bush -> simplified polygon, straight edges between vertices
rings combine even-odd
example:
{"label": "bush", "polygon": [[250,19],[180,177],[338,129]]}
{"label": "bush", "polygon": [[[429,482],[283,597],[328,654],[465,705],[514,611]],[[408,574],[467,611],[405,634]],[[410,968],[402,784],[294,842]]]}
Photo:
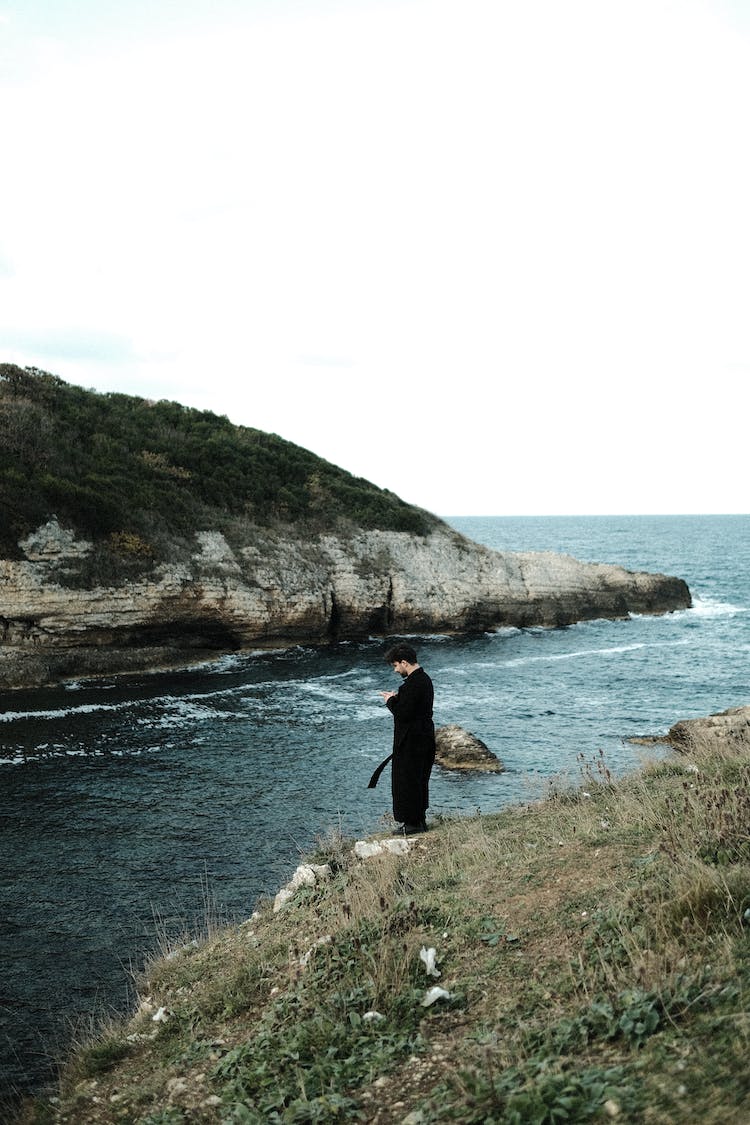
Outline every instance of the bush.
{"label": "bush", "polygon": [[425,534],[438,522],[436,518],[274,434],[232,424],[226,417],[164,401],[154,402],[121,394],[103,394],[75,387],[46,372],[0,364],[0,419],[5,437],[0,450],[0,545],[5,554],[17,554],[17,542],[53,514],[87,538],[101,541],[124,530],[150,544],[149,530],[158,527],[164,534],[185,536],[201,525],[222,529],[229,520],[242,515],[265,527],[280,522],[303,523],[317,530],[336,530],[341,524]]}

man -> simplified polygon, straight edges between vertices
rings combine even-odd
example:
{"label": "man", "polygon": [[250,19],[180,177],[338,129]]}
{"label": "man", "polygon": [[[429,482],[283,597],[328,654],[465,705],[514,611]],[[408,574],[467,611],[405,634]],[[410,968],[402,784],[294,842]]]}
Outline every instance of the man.
{"label": "man", "polygon": [[[393,814],[405,836],[426,831],[425,814],[429,804],[428,783],[435,756],[435,738],[432,718],[434,693],[431,679],[417,661],[416,651],[409,644],[398,644],[385,654],[385,660],[403,680],[398,692],[384,691],[380,693],[394,718],[394,729],[392,763],[392,782]],[[371,784],[376,783],[380,771],[376,771]]]}

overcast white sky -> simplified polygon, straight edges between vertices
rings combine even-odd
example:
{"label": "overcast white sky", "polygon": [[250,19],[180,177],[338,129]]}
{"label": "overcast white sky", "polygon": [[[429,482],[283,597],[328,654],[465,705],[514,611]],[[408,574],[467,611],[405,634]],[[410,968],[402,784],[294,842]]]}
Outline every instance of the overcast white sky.
{"label": "overcast white sky", "polygon": [[481,514],[747,512],[750,327],[750,2],[711,0],[0,0],[0,360],[36,365],[83,386],[175,400],[274,432],[440,515]]}

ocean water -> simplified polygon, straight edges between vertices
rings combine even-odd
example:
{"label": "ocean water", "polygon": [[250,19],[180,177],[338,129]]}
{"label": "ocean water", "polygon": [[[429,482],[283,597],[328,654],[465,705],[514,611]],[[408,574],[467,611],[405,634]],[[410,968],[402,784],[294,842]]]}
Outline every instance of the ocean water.
{"label": "ocean water", "polygon": [[[231,656],[181,674],[145,675],[0,696],[0,964],[0,1092],[36,1089],[50,1077],[58,1050],[93,1019],[131,1003],[133,974],[159,942],[200,926],[207,911],[231,922],[249,917],[260,895],[275,893],[316,840],[332,827],[357,837],[382,829],[389,810],[389,774],[374,792],[366,788],[371,771],[389,751],[392,723],[377,691],[398,685],[383,657],[384,643],[372,642]],[[750,516],[455,518],[448,521],[468,536],[497,549],[562,551],[583,559],[678,575],[690,585],[694,608],[665,616],[593,621],[561,629],[508,629],[474,638],[419,637],[418,656],[435,681],[437,724],[458,723],[477,734],[505,761],[506,773],[469,777],[434,771],[431,815],[488,812],[538,796],[551,775],[579,776],[579,754],[590,760],[601,751],[615,773],[638,767],[645,753],[629,737],[664,733],[675,721],[750,703]]]}

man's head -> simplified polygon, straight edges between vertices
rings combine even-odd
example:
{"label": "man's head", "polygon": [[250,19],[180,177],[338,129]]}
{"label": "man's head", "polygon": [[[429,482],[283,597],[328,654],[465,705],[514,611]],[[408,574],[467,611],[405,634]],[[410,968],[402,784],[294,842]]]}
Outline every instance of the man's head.
{"label": "man's head", "polygon": [[403,677],[407,676],[418,666],[417,661],[417,654],[414,648],[410,645],[402,643],[389,648],[385,655],[385,661],[393,666],[394,670]]}

